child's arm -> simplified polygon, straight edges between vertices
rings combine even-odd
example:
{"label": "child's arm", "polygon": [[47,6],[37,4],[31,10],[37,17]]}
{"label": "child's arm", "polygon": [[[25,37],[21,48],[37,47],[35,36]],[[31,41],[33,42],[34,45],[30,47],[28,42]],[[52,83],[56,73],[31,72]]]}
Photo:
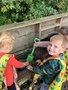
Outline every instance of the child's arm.
{"label": "child's arm", "polygon": [[6,78],[4,76],[4,80],[5,88],[4,86],[5,90],[7,90]]}
{"label": "child's arm", "polygon": [[13,70],[14,76],[14,80],[17,81],[18,75],[15,67],[13,65]]}
{"label": "child's arm", "polygon": [[24,62],[18,61],[15,57],[15,55],[12,55],[10,58],[8,63],[16,68],[22,68],[29,65],[29,63],[28,62]]}
{"label": "child's arm", "polygon": [[49,43],[49,41],[40,41],[42,42],[38,42],[34,43],[34,47],[47,47]]}
{"label": "child's arm", "polygon": [[14,82],[16,87],[16,90],[20,90],[20,88],[18,84],[17,83],[18,75],[16,70],[14,66],[13,67],[14,78]]}

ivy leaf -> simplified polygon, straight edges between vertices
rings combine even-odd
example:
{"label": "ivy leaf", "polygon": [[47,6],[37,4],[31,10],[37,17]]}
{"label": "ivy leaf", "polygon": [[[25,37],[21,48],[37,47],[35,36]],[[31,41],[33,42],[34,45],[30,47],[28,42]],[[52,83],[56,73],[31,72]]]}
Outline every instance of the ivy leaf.
{"label": "ivy leaf", "polygon": [[7,9],[4,5],[1,9],[1,12],[4,12],[2,13],[7,12]]}

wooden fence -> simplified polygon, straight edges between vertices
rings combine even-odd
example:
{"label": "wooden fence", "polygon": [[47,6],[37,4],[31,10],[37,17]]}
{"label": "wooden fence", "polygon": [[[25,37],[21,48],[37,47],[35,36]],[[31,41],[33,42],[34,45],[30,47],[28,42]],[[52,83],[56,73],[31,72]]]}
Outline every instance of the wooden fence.
{"label": "wooden fence", "polygon": [[62,26],[68,25],[68,12],[66,13],[55,15],[50,16],[41,18],[35,20],[31,20],[23,22],[11,24],[2,26],[0,26],[0,32],[6,31],[10,31],[12,35],[13,34],[16,38],[16,44],[14,48],[14,51],[23,50],[29,48],[31,45],[32,47],[33,41],[33,40],[35,37],[39,37],[41,39],[45,38],[45,37],[54,32],[55,32],[55,30]]}

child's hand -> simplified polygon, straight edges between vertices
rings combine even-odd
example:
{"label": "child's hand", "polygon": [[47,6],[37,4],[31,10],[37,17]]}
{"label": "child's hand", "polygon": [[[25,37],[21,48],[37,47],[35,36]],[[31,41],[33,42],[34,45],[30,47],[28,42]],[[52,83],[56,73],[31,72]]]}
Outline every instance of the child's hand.
{"label": "child's hand", "polygon": [[29,62],[25,62],[24,65],[24,66],[28,66],[29,64]]}
{"label": "child's hand", "polygon": [[37,43],[33,43],[35,44],[32,46],[37,47],[39,46],[39,42],[35,42]]}
{"label": "child's hand", "polygon": [[18,77],[18,75],[16,70],[14,66],[13,67],[13,68],[14,80],[17,81]]}
{"label": "child's hand", "polygon": [[33,70],[33,67],[30,65],[29,66],[28,64],[27,69],[31,71]]}
{"label": "child's hand", "polygon": [[35,61],[38,63],[39,66],[41,64],[41,60],[39,60]]}
{"label": "child's hand", "polygon": [[7,90],[7,86],[6,79],[4,76],[4,78],[5,90]]}

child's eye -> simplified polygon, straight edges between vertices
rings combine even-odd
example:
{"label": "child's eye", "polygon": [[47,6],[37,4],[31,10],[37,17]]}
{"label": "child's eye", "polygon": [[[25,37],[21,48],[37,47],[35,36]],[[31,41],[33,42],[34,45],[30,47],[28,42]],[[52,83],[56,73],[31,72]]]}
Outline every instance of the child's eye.
{"label": "child's eye", "polygon": [[52,44],[49,44],[49,46],[52,46]]}
{"label": "child's eye", "polygon": [[58,48],[56,45],[55,48]]}

